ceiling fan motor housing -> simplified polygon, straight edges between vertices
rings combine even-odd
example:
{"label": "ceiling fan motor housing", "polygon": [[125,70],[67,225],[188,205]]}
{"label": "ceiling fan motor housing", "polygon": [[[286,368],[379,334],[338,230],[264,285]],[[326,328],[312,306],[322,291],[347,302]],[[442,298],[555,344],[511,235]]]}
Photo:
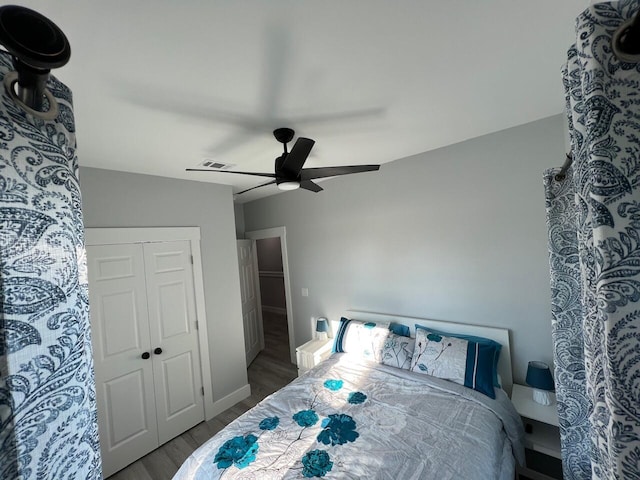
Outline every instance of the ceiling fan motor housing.
{"label": "ceiling fan motor housing", "polygon": [[275,159],[275,170],[276,178],[280,178],[284,179],[293,180],[297,179],[298,176],[287,175],[287,171],[282,169],[284,162],[288,154],[284,153]]}
{"label": "ceiling fan motor housing", "polygon": [[282,168],[287,155],[285,152],[284,154],[280,156],[275,159],[275,164],[276,184],[280,190],[293,190],[299,188],[300,184],[300,175],[296,175],[294,176],[289,174],[284,170]]}

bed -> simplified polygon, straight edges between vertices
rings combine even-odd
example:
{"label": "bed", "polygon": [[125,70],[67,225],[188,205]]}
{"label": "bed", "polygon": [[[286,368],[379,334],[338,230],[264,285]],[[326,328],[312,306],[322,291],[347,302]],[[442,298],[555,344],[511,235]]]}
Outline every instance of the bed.
{"label": "bed", "polygon": [[[512,384],[509,332],[503,329],[355,311],[350,311],[335,327],[335,351],[331,357],[267,398],[231,423],[193,453],[175,475],[174,480],[315,478],[376,479],[458,479],[463,478],[514,479],[516,462],[523,463],[524,456],[522,423],[508,397]],[[455,355],[466,350],[466,373],[456,372]],[[491,379],[480,379],[484,366],[489,361],[494,362]],[[482,360],[492,351],[485,345],[493,345],[501,355]],[[467,377],[478,380],[468,384]],[[493,387],[498,381],[503,388]],[[477,356],[469,360],[472,351]]]}

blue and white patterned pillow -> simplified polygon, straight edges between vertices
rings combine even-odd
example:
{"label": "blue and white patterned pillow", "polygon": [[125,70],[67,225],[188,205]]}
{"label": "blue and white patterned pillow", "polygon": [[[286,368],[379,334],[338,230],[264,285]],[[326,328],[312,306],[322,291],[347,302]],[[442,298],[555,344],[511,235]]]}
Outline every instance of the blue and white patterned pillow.
{"label": "blue and white patterned pillow", "polygon": [[342,352],[359,354],[364,358],[381,364],[382,359],[382,350],[385,341],[389,333],[389,322],[368,322],[356,320],[352,320],[342,317],[339,328],[334,341],[333,352]]}
{"label": "blue and white patterned pillow", "polygon": [[501,387],[501,382],[499,378],[497,369],[502,345],[494,340],[483,337],[471,335],[452,333],[429,328],[419,324],[415,324],[416,332],[419,328],[430,332],[446,336],[459,338],[470,341],[482,344],[486,344],[494,346],[495,350],[495,353],[493,365],[493,383],[495,387]]}
{"label": "blue and white patterned pillow", "polygon": [[493,364],[495,356],[495,345],[483,344],[459,338],[445,336],[419,328],[416,332],[415,346],[411,366],[412,371],[452,381],[483,393],[491,398],[496,398],[493,383]]}
{"label": "blue and white patterned pillow", "polygon": [[411,361],[415,345],[415,339],[405,336],[397,335],[390,332],[384,344],[382,352],[382,364],[409,370],[411,366]]}

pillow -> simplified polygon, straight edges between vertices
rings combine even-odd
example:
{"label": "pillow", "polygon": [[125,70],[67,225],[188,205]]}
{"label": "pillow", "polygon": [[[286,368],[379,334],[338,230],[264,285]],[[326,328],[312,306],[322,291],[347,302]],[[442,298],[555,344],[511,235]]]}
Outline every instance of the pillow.
{"label": "pillow", "polygon": [[395,333],[390,332],[384,344],[382,352],[382,364],[409,370],[411,366],[411,361],[415,345],[415,339],[406,336],[393,334]]}
{"label": "pillow", "polygon": [[417,324],[415,324],[416,330],[421,329],[426,330],[432,333],[458,338],[482,344],[491,345],[495,347],[495,354],[493,368],[493,386],[501,388],[501,381],[498,376],[498,362],[502,346],[499,342],[483,337],[471,335],[450,333],[430,328]]}
{"label": "pillow", "polygon": [[446,336],[434,333],[423,328],[416,331],[415,347],[411,364],[411,371],[430,375],[455,382],[480,392],[495,400],[495,393],[493,383],[493,364],[495,356],[495,346],[479,343],[459,338]]}
{"label": "pillow", "polygon": [[368,322],[356,320],[351,320],[343,317],[340,321],[340,325],[336,334],[332,351],[333,353],[340,352],[353,353],[360,354],[363,358],[380,363],[382,356],[382,349],[385,341],[389,333],[389,322]]}
{"label": "pillow", "polygon": [[410,330],[409,326],[402,324],[394,322],[390,322],[392,323],[389,326],[389,330],[394,333],[394,334],[399,336],[410,337]]}

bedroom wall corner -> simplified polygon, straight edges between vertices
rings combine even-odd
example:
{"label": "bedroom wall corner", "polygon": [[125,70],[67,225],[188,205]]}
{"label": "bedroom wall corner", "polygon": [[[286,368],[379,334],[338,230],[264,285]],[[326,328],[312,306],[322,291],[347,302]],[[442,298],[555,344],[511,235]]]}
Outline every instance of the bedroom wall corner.
{"label": "bedroom wall corner", "polygon": [[90,168],[80,168],[80,178],[84,214],[86,227],[176,227],[199,226],[201,233],[201,250],[214,403],[231,395],[235,398],[249,391],[245,357],[236,240],[236,226],[231,188],[225,185],[172,179],[161,177]]}
{"label": "bedroom wall corner", "polygon": [[[311,338],[308,318],[322,316],[335,320],[351,309],[507,328],[511,330],[514,380],[523,384],[528,360],[552,361],[550,297],[544,194],[540,175],[548,166],[561,165],[564,160],[563,115],[544,119],[382,165],[380,172],[339,177],[322,182],[323,192],[316,194],[304,191],[287,192],[244,204],[245,229],[249,231],[279,226],[286,226],[297,346]],[[308,289],[309,297],[300,296],[302,286]]]}

